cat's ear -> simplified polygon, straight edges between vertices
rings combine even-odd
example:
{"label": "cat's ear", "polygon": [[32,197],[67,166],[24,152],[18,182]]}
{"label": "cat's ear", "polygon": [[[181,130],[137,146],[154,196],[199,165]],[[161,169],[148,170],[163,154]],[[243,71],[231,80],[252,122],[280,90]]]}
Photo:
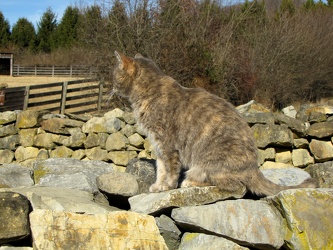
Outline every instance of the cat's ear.
{"label": "cat's ear", "polygon": [[132,64],[133,63],[133,59],[122,54],[117,51],[114,52],[114,53],[116,56],[117,60],[119,64],[118,67],[122,69],[127,68],[128,68],[129,64]]}
{"label": "cat's ear", "polygon": [[139,53],[137,53],[134,58],[136,59],[139,58],[145,58]]}
{"label": "cat's ear", "polygon": [[119,64],[118,66],[120,69],[128,71],[128,73],[132,74],[133,73],[135,69],[134,62],[133,58],[128,57],[119,52],[115,51],[115,55]]}

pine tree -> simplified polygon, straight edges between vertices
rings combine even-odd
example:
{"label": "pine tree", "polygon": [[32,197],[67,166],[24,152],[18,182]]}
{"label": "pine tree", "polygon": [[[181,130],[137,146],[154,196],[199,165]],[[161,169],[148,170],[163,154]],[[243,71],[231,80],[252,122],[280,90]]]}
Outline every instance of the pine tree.
{"label": "pine tree", "polygon": [[32,44],[36,37],[36,35],[34,27],[32,23],[25,18],[20,18],[17,22],[13,27],[11,37],[12,42],[20,48],[22,49],[27,48]]}
{"label": "pine tree", "polygon": [[37,41],[38,45],[37,49],[41,52],[50,53],[55,46],[55,32],[57,25],[56,15],[55,14],[50,7],[46,10],[46,11],[42,16],[40,21],[38,24]]}
{"label": "pine tree", "polygon": [[0,46],[1,48],[5,48],[9,45],[10,39],[10,34],[11,36],[10,29],[10,25],[8,20],[6,20],[2,12],[0,10]]}
{"label": "pine tree", "polygon": [[65,11],[65,12],[57,28],[56,33],[56,47],[64,48],[68,48],[73,46],[77,41],[78,37],[79,13],[79,9],[78,8],[69,6]]}

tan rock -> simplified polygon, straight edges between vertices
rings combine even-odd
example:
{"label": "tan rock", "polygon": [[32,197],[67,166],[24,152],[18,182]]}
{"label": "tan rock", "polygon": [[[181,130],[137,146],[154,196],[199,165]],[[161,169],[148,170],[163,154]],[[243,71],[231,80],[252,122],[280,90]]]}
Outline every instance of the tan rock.
{"label": "tan rock", "polygon": [[34,210],[30,215],[31,227],[34,245],[34,249],[77,249],[167,249],[165,242],[160,234],[155,222],[154,217],[132,212],[111,212],[107,214],[80,214],[65,212],[59,212],[47,210]]}

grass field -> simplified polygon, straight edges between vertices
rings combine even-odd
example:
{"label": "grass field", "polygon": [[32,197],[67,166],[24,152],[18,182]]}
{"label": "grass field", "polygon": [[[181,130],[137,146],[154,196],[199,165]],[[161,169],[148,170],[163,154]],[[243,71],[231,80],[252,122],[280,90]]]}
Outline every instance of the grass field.
{"label": "grass field", "polygon": [[9,88],[12,87],[18,87],[25,86],[42,84],[51,83],[61,82],[68,81],[72,81],[81,79],[83,78],[71,77],[62,77],[42,76],[21,76],[17,77],[9,76],[0,76],[0,85],[5,84],[7,84]]}

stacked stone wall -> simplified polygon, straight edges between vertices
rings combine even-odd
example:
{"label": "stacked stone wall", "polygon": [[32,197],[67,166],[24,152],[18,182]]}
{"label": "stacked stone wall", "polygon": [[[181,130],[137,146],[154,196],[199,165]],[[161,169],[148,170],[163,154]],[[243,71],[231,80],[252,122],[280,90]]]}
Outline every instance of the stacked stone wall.
{"label": "stacked stone wall", "polygon": [[[119,109],[115,109],[106,113],[101,117],[50,114],[46,111],[39,112],[31,111],[9,111],[0,113],[0,164],[13,163],[18,163],[32,169],[32,164],[37,160],[51,158],[73,158],[81,160],[99,160],[112,163],[120,167],[125,167],[130,159],[137,158],[155,159],[155,155],[150,143],[139,129],[131,112],[125,112]],[[297,113],[278,112],[274,113],[254,102],[237,107],[241,113],[251,127],[258,147],[259,155],[259,160],[258,164],[262,169],[275,168],[297,167],[304,168],[312,164],[333,160],[333,106],[327,105],[306,105]]]}

